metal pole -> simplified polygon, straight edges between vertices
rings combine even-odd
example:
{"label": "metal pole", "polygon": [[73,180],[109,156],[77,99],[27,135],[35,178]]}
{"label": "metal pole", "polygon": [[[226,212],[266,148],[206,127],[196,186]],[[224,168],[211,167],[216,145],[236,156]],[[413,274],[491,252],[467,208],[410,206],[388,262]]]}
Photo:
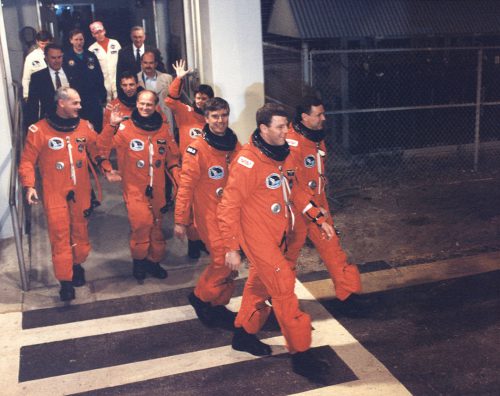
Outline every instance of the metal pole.
{"label": "metal pole", "polygon": [[482,77],[483,55],[483,50],[481,47],[478,52],[477,82],[476,97],[475,127],[474,148],[474,171],[478,170],[479,153],[480,137],[480,125],[481,111],[482,89]]}
{"label": "metal pole", "polygon": [[303,43],[302,41],[302,67],[303,73],[302,71],[303,76],[302,76],[304,84],[304,85],[308,86],[312,84],[311,83],[309,72],[309,50],[308,43],[304,41]]}

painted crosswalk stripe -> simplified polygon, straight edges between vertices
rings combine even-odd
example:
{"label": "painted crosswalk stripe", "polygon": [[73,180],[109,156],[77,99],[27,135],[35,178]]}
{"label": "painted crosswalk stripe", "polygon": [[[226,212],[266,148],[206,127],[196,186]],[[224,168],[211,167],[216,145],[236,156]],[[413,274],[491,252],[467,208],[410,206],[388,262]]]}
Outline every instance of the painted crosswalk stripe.
{"label": "painted crosswalk stripe", "polygon": [[[227,345],[221,345],[213,348],[205,349],[133,362],[21,382],[16,386],[19,392],[25,394],[48,394],[52,395],[78,393],[93,391],[151,380],[155,380],[191,372],[210,369],[222,366],[226,367],[246,361],[259,361],[257,357],[234,351]],[[355,389],[366,394],[381,394],[382,390],[387,393],[398,395],[408,394],[407,390],[391,375],[389,371],[352,337],[314,298],[311,293],[298,281],[296,291],[305,310],[312,315],[314,328],[313,347],[329,346],[347,365],[359,380],[348,378],[342,383],[318,390],[310,389],[296,389],[301,393],[323,394],[328,391],[343,392]],[[169,323],[173,325],[194,319],[192,308],[188,306],[181,306],[127,315],[123,315],[21,331],[20,346],[35,346],[44,343],[75,339],[86,337],[144,329]],[[273,346],[274,354],[285,354],[284,341],[281,335],[264,340]],[[232,304],[233,310],[238,307],[240,299],[233,299]],[[44,336],[47,332],[52,335]]]}

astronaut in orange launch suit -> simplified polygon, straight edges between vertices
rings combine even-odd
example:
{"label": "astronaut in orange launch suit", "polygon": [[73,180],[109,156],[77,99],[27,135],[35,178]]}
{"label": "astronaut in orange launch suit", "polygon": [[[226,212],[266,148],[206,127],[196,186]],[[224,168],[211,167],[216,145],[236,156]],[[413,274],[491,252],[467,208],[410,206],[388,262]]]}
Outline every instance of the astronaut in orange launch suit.
{"label": "astronaut in orange launch suit", "polygon": [[162,218],[166,208],[165,187],[165,177],[170,176],[175,184],[179,170],[179,158],[177,146],[161,116],[155,109],[158,101],[157,95],[153,91],[143,90],[138,94],[136,108],[132,112],[129,120],[123,121],[123,115],[119,113],[119,109],[114,109],[110,116],[110,124],[104,126],[102,133],[113,142],[112,146],[116,149],[119,171],[122,177],[123,196],[127,209],[131,232],[129,242],[133,263],[133,276],[142,283],[148,273],[155,277],[162,279],[167,277],[167,272],[158,264],[164,257],[166,250],[166,243],[161,227]]}
{"label": "astronaut in orange launch suit", "polygon": [[[293,265],[285,257],[287,235],[293,227],[294,219],[292,204],[304,209],[310,202],[310,195],[307,191],[291,190],[291,184],[295,179],[298,168],[285,140],[288,126],[287,113],[280,105],[267,104],[258,110],[256,116],[258,128],[251,136],[251,142],[243,146],[231,164],[228,181],[217,213],[219,227],[226,249],[226,265],[232,269],[238,269],[241,264],[240,246],[250,262],[249,274],[244,290],[240,309],[235,320],[235,331],[232,343],[233,349],[245,351],[258,356],[271,354],[271,348],[255,336],[265,323],[272,308],[265,301],[272,298],[272,306],[292,358],[293,370],[300,374],[311,378],[324,374],[326,366],[311,355],[311,320],[309,315],[300,309],[298,299],[294,292],[295,274]],[[313,207],[311,216],[326,235],[330,239],[334,231],[318,210]]]}
{"label": "astronaut in orange launch suit", "polygon": [[96,134],[89,122],[78,117],[78,112],[81,108],[80,96],[77,91],[71,88],[59,88],[55,93],[56,111],[45,118],[30,126],[19,167],[20,180],[26,192],[26,197],[29,204],[37,204],[39,197],[35,185],[35,168],[38,164],[42,180],[43,200],[52,252],[52,258],[55,276],[61,282],[60,297],[62,301],[68,301],[75,298],[74,286],[82,286],[85,282],[84,270],[81,265],[86,259],[90,251],[90,246],[85,213],[90,207],[90,195],[91,187],[89,171],[90,158],[97,162],[109,181],[117,181],[121,178],[112,170],[110,162],[104,159],[101,136]]}
{"label": "astronaut in orange launch suit", "polygon": [[[175,121],[179,131],[179,148],[182,158],[185,155],[187,146],[194,142],[198,138],[202,135],[202,130],[205,124],[204,106],[207,101],[215,96],[213,90],[209,85],[202,84],[195,88],[193,105],[188,105],[181,102],[180,98],[182,85],[185,76],[192,71],[186,68],[186,64],[184,60],[178,60],[172,66],[176,73],[176,77],[169,87],[169,94],[164,103],[170,108],[174,116]],[[187,229],[188,245],[188,256],[193,259],[200,258],[200,250],[206,250],[198,234],[191,214],[191,223]]]}
{"label": "astronaut in orange launch suit", "polygon": [[[324,141],[325,133],[323,126],[325,119],[325,111],[322,103],[319,99],[312,97],[304,97],[298,108],[295,121],[290,124],[287,139],[292,155],[296,156],[297,161],[300,165],[303,177],[298,183],[304,184],[298,187],[309,189],[313,195],[312,199],[324,215],[329,223],[333,226],[333,222],[329,209],[326,193],[326,178],[324,174],[325,169],[326,149]],[[339,237],[335,233],[330,240],[324,239],[318,229],[311,221],[307,213],[297,213],[295,226],[288,245],[287,259],[295,263],[307,236],[311,239],[327,268],[334,283],[337,298],[349,305],[352,300],[353,310],[357,296],[352,293],[359,293],[361,289],[360,275],[356,265],[348,263],[347,257],[340,244]]]}
{"label": "astronaut in orange launch suit", "polygon": [[193,207],[196,227],[202,240],[209,249],[211,261],[200,276],[195,289],[189,299],[201,321],[208,326],[213,325],[218,321],[230,317],[222,306],[228,303],[234,291],[233,273],[225,264],[225,251],[218,227],[216,212],[217,206],[221,199],[228,176],[228,168],[230,162],[240,147],[237,137],[228,126],[229,112],[229,105],[224,99],[216,97],[208,100],[204,108],[206,124],[203,128],[202,137],[194,140],[187,146],[183,158],[178,193],[176,198],[174,235],[184,240],[186,230],[190,223],[190,212]]}

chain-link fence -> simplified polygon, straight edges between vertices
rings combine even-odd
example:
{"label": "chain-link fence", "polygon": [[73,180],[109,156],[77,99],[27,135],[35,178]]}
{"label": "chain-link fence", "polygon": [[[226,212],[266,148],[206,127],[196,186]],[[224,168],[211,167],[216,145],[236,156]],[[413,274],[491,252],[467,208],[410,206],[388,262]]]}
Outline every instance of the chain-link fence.
{"label": "chain-link fence", "polygon": [[330,150],[328,167],[329,177],[339,183],[354,185],[419,177],[429,178],[462,176],[468,171],[500,169],[500,59],[500,48],[446,48],[363,50],[308,50],[265,44],[264,51],[266,95],[269,100],[280,102],[293,109],[298,99],[305,93],[318,93],[324,101],[328,119],[327,126],[330,132],[327,143]]}

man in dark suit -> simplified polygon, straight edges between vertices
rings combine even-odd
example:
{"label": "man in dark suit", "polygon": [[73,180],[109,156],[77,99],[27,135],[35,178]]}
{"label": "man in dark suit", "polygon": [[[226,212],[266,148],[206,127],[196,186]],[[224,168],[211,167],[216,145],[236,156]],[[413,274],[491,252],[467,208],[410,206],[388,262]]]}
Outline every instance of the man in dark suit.
{"label": "man in dark suit", "polygon": [[64,87],[72,87],[72,78],[70,73],[62,67],[63,61],[63,52],[62,47],[56,44],[48,44],[44,50],[45,60],[48,67],[32,74],[29,86],[29,94],[26,109],[26,114],[25,118],[28,125],[34,124],[46,115],[54,112],[55,108],[54,95],[57,88]]}
{"label": "man in dark suit", "polygon": [[[119,52],[117,67],[117,71],[116,75],[118,79],[122,74],[123,72],[128,71],[134,74],[141,72],[141,58],[144,53],[148,51],[153,51],[158,62],[157,70],[161,72],[166,72],[162,59],[160,51],[155,47],[145,44],[146,35],[143,28],[140,26],[134,26],[131,30],[131,36],[132,44],[122,48]],[[119,83],[117,80],[117,87]]]}

